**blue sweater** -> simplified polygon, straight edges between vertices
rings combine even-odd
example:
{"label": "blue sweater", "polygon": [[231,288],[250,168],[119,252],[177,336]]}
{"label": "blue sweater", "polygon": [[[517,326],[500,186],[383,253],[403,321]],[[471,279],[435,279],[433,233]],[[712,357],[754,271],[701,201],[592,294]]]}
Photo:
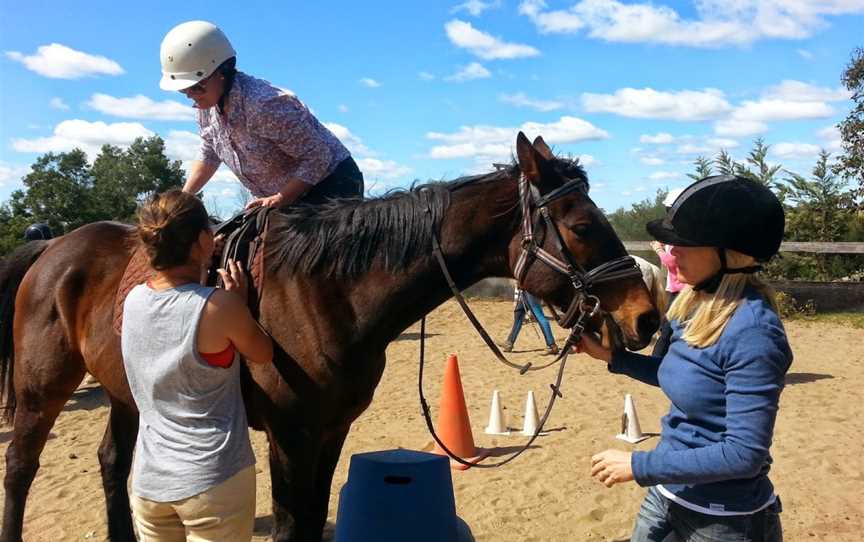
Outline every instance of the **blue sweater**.
{"label": "blue sweater", "polygon": [[661,485],[675,496],[702,507],[721,512],[752,511],[766,504],[773,494],[773,486],[767,476],[772,461],[769,453],[780,394],[784,384],[784,376],[792,361],[792,355],[781,320],[767,302],[755,292],[748,291],[717,342],[706,348],[693,348],[681,339],[683,329],[679,322],[671,321],[673,332],[670,348],[665,357],[659,358],[622,351],[615,353],[609,366],[610,372],[625,374],[646,383],[661,387],[671,402],[670,412],[662,419],[661,440],[654,451],[633,453],[632,466],[635,479],[642,486]]}

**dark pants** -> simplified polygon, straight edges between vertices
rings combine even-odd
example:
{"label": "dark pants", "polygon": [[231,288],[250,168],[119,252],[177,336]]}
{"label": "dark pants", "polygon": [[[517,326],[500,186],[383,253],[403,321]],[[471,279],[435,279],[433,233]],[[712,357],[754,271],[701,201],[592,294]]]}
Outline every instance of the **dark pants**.
{"label": "dark pants", "polygon": [[311,204],[320,204],[329,199],[346,198],[363,198],[364,182],[363,175],[353,158],[349,157],[340,163],[332,173],[318,183],[298,201],[302,203]]}

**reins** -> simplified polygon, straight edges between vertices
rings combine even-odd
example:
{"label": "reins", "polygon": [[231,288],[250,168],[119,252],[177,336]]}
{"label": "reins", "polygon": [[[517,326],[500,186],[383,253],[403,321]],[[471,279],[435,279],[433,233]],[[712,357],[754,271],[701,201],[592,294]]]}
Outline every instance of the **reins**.
{"label": "reins", "polygon": [[[423,392],[423,378],[425,362],[425,316],[421,319],[420,356],[418,387],[423,414],[428,430],[439,447],[453,460],[465,466],[480,468],[495,468],[510,462],[528,449],[537,437],[541,434],[557,398],[563,396],[560,390],[567,359],[573,346],[579,343],[586,324],[600,309],[600,299],[589,292],[593,286],[600,283],[642,275],[635,261],[631,256],[623,256],[600,265],[588,271],[578,264],[566,246],[546,206],[558,199],[575,191],[587,194],[587,183],[580,179],[571,179],[558,188],[541,197],[538,190],[532,186],[523,173],[519,182],[519,200],[523,216],[522,225],[522,249],[513,274],[520,285],[534,260],[538,260],[568,277],[575,291],[575,295],[564,315],[560,316],[552,309],[557,322],[570,332],[557,358],[543,366],[535,367],[530,363],[522,365],[511,362],[504,356],[469,307],[447,267],[445,257],[433,224],[432,233],[433,254],[453,294],[466,316],[498,360],[509,367],[518,370],[520,375],[545,368],[560,362],[555,384],[550,384],[551,395],[537,428],[526,444],[505,459],[496,463],[473,463],[465,460],[448,449],[435,432],[428,403]],[[547,229],[555,233],[554,238],[563,260],[549,253],[538,244],[535,234],[534,222],[543,219]],[[432,217],[431,207],[426,201],[426,212]]]}

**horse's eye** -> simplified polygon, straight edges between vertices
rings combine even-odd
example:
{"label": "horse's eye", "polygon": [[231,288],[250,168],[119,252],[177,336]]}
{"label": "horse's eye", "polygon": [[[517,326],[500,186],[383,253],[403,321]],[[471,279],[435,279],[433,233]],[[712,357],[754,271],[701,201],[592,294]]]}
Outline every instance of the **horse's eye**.
{"label": "horse's eye", "polygon": [[589,230],[589,224],[576,224],[571,226],[570,225],[570,230],[578,236],[584,236],[588,234]]}

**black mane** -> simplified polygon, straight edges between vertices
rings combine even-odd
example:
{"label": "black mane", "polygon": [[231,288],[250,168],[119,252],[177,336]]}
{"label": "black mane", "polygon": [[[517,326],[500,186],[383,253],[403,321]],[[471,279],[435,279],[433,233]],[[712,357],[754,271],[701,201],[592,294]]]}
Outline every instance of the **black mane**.
{"label": "black mane", "polygon": [[[271,269],[285,269],[294,273],[322,273],[332,276],[353,277],[369,271],[374,261],[379,260],[385,271],[401,271],[421,254],[430,253],[432,231],[437,229],[450,203],[451,192],[468,185],[512,179],[520,174],[518,166],[513,163],[495,172],[464,177],[448,182],[434,182],[413,186],[409,189],[395,189],[378,198],[362,200],[335,200],[319,205],[297,205],[271,216],[267,258]],[[553,161],[556,172],[567,178],[578,178],[588,182],[583,169],[577,160],[559,158]]]}

